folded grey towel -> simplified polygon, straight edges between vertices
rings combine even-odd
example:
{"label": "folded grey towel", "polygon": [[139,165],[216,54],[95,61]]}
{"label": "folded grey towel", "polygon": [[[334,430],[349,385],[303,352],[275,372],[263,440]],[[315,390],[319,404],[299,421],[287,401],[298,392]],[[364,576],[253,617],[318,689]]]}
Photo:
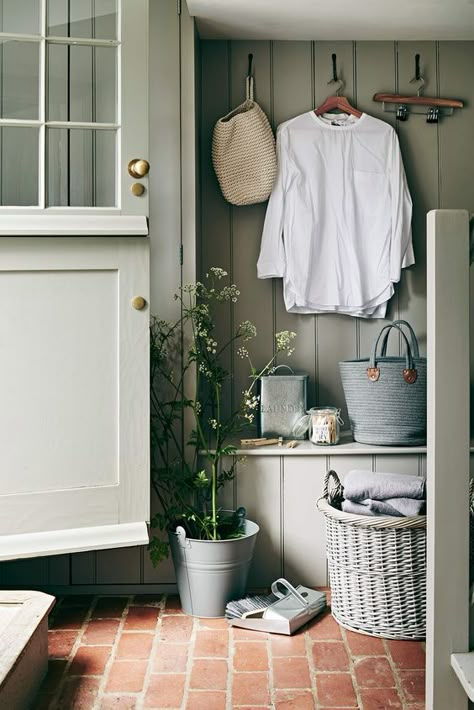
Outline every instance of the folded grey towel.
{"label": "folded grey towel", "polygon": [[376,515],[369,507],[361,503],[357,503],[350,500],[343,499],[341,507],[343,512],[357,515],[361,515],[374,516]]}
{"label": "folded grey towel", "polygon": [[385,500],[393,498],[402,498],[425,499],[425,480],[419,477],[415,476],[401,474],[381,473],[375,473],[363,470],[352,470],[347,475],[344,482],[344,497],[354,502],[360,502],[366,499],[379,500]]}
{"label": "folded grey towel", "polygon": [[425,505],[425,501],[420,499],[406,498],[391,498],[381,501],[379,500],[367,499],[362,502],[365,505],[375,514],[382,515],[402,516],[409,517],[419,515],[423,513]]}
{"label": "folded grey towel", "polygon": [[356,502],[349,500],[342,500],[342,511],[353,514],[374,516],[379,515],[384,515],[402,517],[409,517],[419,515],[423,513],[425,502],[424,500],[403,498],[394,498],[381,501],[370,499],[366,499],[360,502]]}

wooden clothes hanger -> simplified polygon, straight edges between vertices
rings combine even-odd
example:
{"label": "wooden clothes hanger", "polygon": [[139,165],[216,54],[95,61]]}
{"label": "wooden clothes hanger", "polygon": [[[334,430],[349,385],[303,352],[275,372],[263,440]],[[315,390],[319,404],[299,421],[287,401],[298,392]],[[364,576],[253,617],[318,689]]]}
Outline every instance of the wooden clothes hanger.
{"label": "wooden clothes hanger", "polygon": [[336,94],[328,97],[326,99],[319,107],[314,110],[314,113],[318,116],[324,113],[330,113],[335,111],[336,109],[354,116],[360,118],[363,113],[351,105],[346,97],[339,94],[344,85],[343,81],[337,77],[336,54],[332,54],[333,73],[333,77],[327,84],[338,83],[339,85]]}
{"label": "wooden clothes hanger", "polygon": [[[402,106],[407,105],[416,105],[432,107],[447,108],[463,108],[463,102],[459,100],[425,96],[421,95],[424,87],[425,81],[420,72],[420,54],[415,54],[415,76],[411,79],[410,83],[418,83],[419,87],[416,95],[407,96],[406,94],[384,93],[376,93],[373,97],[374,101],[379,102],[397,104]],[[401,117],[403,121],[407,119],[398,115],[397,111],[397,117]],[[428,122],[437,122],[437,119],[432,121],[428,120]]]}

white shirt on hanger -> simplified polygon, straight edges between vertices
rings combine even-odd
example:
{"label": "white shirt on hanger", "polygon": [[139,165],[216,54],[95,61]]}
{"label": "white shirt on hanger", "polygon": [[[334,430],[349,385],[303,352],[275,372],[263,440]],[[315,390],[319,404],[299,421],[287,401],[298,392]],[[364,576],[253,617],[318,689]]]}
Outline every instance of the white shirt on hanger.
{"label": "white shirt on hanger", "polygon": [[318,117],[312,110],[280,125],[277,132],[278,175],[267,209],[257,270],[259,278],[283,277],[284,281],[284,299],[288,312],[303,313],[337,312],[368,318],[381,318],[385,316],[387,302],[394,293],[393,284],[399,281],[401,269],[414,263],[411,230],[412,201],[408,189],[396,133],[390,125],[364,113],[358,119],[348,114],[324,114]]}

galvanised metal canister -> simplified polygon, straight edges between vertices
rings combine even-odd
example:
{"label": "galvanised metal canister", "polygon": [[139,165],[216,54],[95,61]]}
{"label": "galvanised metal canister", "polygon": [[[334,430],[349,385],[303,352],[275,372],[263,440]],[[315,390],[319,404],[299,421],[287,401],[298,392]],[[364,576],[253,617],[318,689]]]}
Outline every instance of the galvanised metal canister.
{"label": "galvanised metal canister", "polygon": [[[297,421],[305,414],[307,407],[308,374],[300,371],[294,371],[286,365],[276,367],[273,374],[262,376],[260,380],[260,436],[278,436],[302,439],[306,438],[306,434],[295,436],[293,429]],[[277,371],[286,367],[286,371],[281,374]]]}

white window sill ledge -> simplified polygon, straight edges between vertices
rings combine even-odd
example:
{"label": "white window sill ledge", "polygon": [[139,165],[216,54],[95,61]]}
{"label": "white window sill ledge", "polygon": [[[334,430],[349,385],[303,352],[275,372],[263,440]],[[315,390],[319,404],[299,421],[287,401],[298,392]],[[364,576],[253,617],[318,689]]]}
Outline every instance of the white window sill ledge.
{"label": "white window sill ledge", "polygon": [[147,218],[143,216],[129,215],[81,215],[77,214],[57,215],[14,215],[0,214],[0,236],[86,236],[147,236],[149,232]]}

